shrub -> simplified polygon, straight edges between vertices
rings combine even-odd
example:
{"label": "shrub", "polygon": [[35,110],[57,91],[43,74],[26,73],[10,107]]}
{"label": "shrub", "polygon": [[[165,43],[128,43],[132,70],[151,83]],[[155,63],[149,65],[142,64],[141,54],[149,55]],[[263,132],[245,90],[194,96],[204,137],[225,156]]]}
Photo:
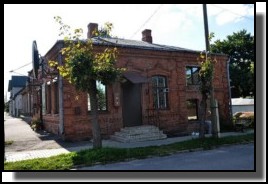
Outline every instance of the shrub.
{"label": "shrub", "polygon": [[9,110],[9,103],[7,102],[5,103],[4,104],[4,108],[5,112],[7,112],[8,114]]}
{"label": "shrub", "polygon": [[12,141],[5,141],[5,146],[8,145],[14,144],[12,143],[15,141],[10,140]]}
{"label": "shrub", "polygon": [[39,118],[37,119],[32,120],[31,124],[31,128],[35,131],[41,130],[42,128],[42,123],[40,119]]}

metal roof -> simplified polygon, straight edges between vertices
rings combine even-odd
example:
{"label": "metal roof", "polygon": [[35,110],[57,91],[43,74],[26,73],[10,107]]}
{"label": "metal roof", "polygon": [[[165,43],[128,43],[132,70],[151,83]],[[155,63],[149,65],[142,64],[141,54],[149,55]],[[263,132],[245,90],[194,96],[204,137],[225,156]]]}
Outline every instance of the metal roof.
{"label": "metal roof", "polygon": [[[93,45],[110,46],[116,47],[127,48],[133,48],[147,50],[166,51],[179,52],[198,53],[202,52],[199,50],[194,50],[180,47],[174,46],[163,45],[161,44],[149,43],[144,41],[125,39],[121,38],[103,37],[94,37],[90,39],[93,41]],[[53,47],[46,53],[49,53],[54,47],[55,46],[60,43],[64,43],[64,40],[57,40]],[[212,54],[214,54],[226,56],[226,54],[214,53]],[[89,39],[82,39],[80,40],[85,42]]]}
{"label": "metal roof", "polygon": [[28,78],[27,76],[12,76],[11,80],[9,80],[9,84],[8,91],[11,91],[13,87],[24,87],[26,84],[26,82]]}
{"label": "metal roof", "polygon": [[199,53],[200,51],[183,48],[179,47],[163,45],[159,44],[150,43],[143,41],[132,40],[119,38],[111,38],[97,37],[93,37],[92,40],[94,45],[108,45],[120,47],[137,48],[141,49],[154,50],[173,51],[180,51],[193,52],[197,52]]}
{"label": "metal roof", "polygon": [[232,98],[232,105],[254,105],[254,99],[250,99],[240,98]]}

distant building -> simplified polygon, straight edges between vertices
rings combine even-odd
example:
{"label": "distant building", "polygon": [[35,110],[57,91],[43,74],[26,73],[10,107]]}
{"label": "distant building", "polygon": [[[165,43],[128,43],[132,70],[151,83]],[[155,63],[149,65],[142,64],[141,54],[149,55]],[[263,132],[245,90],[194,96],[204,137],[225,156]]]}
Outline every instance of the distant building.
{"label": "distant building", "polygon": [[9,114],[13,116],[19,116],[19,114],[22,108],[22,97],[20,93],[22,89],[26,86],[26,84],[28,77],[26,76],[13,76],[12,75],[11,80],[9,80],[8,92],[10,92],[10,97],[9,110]]}
{"label": "distant building", "polygon": [[254,112],[254,99],[237,98],[232,98],[232,113],[235,114],[237,112]]}
{"label": "distant building", "polygon": [[[200,68],[200,64],[197,59],[200,55],[200,51],[196,51],[178,47],[157,44],[153,43],[151,31],[146,29],[142,33],[142,41],[114,38],[92,37],[92,31],[98,28],[98,24],[89,23],[88,28],[88,39],[92,39],[95,51],[97,52],[109,47],[117,47],[119,53],[117,66],[126,68],[128,70],[122,75],[122,80],[108,86],[104,86],[99,83],[97,84],[102,92],[102,100],[99,104],[99,121],[101,129],[101,133],[103,137],[108,137],[124,127],[129,127],[143,125],[155,125],[169,136],[187,134],[198,130],[200,118],[199,113],[199,108],[202,97],[199,90],[200,81],[198,73]],[[92,128],[89,99],[88,94],[77,90],[59,75],[56,70],[48,66],[48,60],[56,60],[60,63],[65,62],[59,50],[63,47],[63,41],[61,40],[56,42],[43,58],[43,68],[46,70],[42,72],[40,67],[38,71],[38,75],[33,82],[36,82],[36,86],[32,86],[34,105],[34,118],[42,118],[43,123],[46,130],[55,134],[59,134],[64,140],[78,140],[92,138]],[[228,87],[227,64],[228,59],[226,55],[216,54],[217,61],[215,64],[215,72],[213,81],[215,97],[218,101],[220,118],[224,124],[230,123],[230,116],[229,105],[230,97]]]}

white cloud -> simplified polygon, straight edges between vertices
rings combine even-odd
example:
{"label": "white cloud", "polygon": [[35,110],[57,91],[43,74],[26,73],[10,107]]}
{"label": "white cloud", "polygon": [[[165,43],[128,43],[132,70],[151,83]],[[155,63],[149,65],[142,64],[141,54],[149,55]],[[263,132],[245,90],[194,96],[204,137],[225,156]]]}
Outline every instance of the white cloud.
{"label": "white cloud", "polygon": [[253,17],[249,18],[254,15],[254,6],[252,6],[241,4],[222,4],[218,5],[217,4],[213,5],[209,5],[208,8],[208,15],[215,18],[217,24],[219,25],[223,25],[229,23],[238,22],[244,20],[245,18],[250,19],[252,18],[253,21]]}

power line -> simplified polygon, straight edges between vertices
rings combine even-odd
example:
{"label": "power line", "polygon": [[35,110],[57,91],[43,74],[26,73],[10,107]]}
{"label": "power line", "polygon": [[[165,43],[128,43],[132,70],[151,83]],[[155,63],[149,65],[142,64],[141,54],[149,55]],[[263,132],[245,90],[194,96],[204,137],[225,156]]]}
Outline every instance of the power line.
{"label": "power line", "polygon": [[18,73],[19,72],[9,71],[12,73],[18,74],[22,76],[27,76],[25,77],[33,78],[24,74]]}
{"label": "power line", "polygon": [[237,13],[225,8],[212,4],[209,4],[213,6],[221,9],[227,11],[231,13],[239,16],[239,17],[243,17],[248,19],[252,21],[255,21],[253,19],[247,16],[242,15]]}
{"label": "power line", "polygon": [[24,67],[27,66],[33,62],[29,62],[31,63],[28,63],[16,69],[11,70],[10,72],[14,72],[15,74],[14,70],[15,71]]}
{"label": "power line", "polygon": [[148,20],[149,22],[150,20],[159,10],[163,5],[162,3],[161,5],[157,7],[157,8],[153,13],[142,25],[143,26],[139,26],[141,27],[130,37],[130,39],[134,37],[140,30],[141,29],[143,28],[146,23],[147,25]]}

